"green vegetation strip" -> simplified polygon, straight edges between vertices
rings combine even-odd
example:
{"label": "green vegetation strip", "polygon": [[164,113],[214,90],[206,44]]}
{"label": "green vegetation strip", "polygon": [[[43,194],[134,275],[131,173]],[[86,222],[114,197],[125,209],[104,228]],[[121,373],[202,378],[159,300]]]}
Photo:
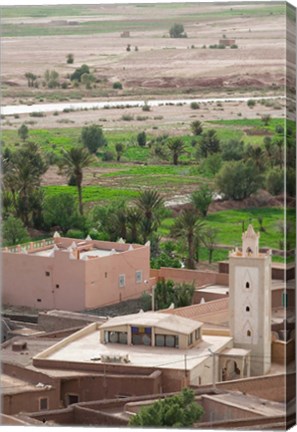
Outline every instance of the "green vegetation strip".
{"label": "green vegetation strip", "polygon": [[[258,217],[262,217],[265,231],[260,233],[260,247],[269,247],[277,249],[280,247],[280,241],[284,238],[278,227],[279,222],[284,220],[284,210],[280,208],[255,208],[253,209],[219,211],[208,215],[205,219],[205,226],[214,229],[218,231],[216,243],[224,245],[237,246],[241,246],[241,239],[243,223],[244,221],[244,229],[247,229],[248,224],[252,223],[257,232],[259,229]],[[295,237],[295,213],[294,209],[287,209],[287,220],[292,226],[288,239],[293,248]],[[162,224],[159,230],[159,234],[165,237],[170,237],[170,229],[174,223],[174,218],[167,218],[162,221]]]}
{"label": "green vegetation strip", "polygon": [[[109,188],[98,186],[84,186],[83,189],[83,202],[87,202],[118,201],[119,199],[128,200],[134,199],[138,196],[138,192],[130,190],[122,189],[117,189]],[[57,195],[63,192],[67,192],[77,196],[77,188],[74,186],[44,186],[43,189],[45,193],[45,196],[50,196]]]}

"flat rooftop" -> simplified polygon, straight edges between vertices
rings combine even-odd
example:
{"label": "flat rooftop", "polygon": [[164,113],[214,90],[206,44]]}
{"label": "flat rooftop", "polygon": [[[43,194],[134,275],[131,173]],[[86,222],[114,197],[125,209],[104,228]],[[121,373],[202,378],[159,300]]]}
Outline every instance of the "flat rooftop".
{"label": "flat rooftop", "polygon": [[214,352],[220,352],[227,348],[232,341],[232,337],[218,336],[203,336],[203,340],[196,347],[186,350],[171,348],[149,347],[138,345],[105,344],[101,344],[99,340],[99,325],[92,324],[86,328],[69,337],[37,356],[35,358],[46,360],[48,368],[48,361],[53,361],[53,368],[55,362],[61,361],[72,362],[77,362],[86,364],[105,363],[101,361],[101,356],[123,356],[128,355],[129,359],[129,365],[143,367],[152,367],[176,369],[185,369],[185,354],[187,357],[187,370],[190,370],[210,357],[209,348]]}
{"label": "flat rooftop", "polygon": [[224,405],[228,405],[249,411],[254,413],[256,417],[258,415],[267,417],[276,416],[281,416],[285,414],[286,406],[284,403],[274,402],[269,400],[263,399],[250,395],[246,395],[240,392],[235,391],[233,392],[227,392],[223,394],[215,395],[210,395],[204,396],[208,399],[223,403]]}
{"label": "flat rooftop", "polygon": [[1,374],[0,379],[0,386],[1,394],[5,396],[6,395],[18,394],[20,391],[20,387],[24,392],[33,391],[40,391],[40,388],[36,388],[36,386],[30,383],[15,377],[10,376],[6,374]]}
{"label": "flat rooftop", "polygon": [[195,290],[204,293],[219,294],[224,295],[229,294],[229,287],[224,285],[214,284],[215,285],[210,285],[200,289]]}
{"label": "flat rooftop", "polygon": [[[111,255],[120,253],[119,251],[93,248],[93,249],[86,251],[84,251],[80,252],[80,259],[84,259],[87,257],[102,257],[109,256]],[[31,255],[47,257],[51,257],[55,250],[55,246],[51,248],[44,250],[42,250],[31,253]],[[69,253],[69,249],[61,249],[64,253]]]}

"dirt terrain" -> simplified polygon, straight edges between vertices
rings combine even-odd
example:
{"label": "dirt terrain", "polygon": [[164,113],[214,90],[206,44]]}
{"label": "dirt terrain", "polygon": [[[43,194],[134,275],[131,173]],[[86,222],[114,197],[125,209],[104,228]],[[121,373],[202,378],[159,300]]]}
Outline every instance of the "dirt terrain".
{"label": "dirt terrain", "polygon": [[[263,8],[263,4],[245,4],[244,13],[229,17],[230,4],[214,4],[185,5],[178,7],[137,7],[133,5],[118,6],[110,5],[101,5],[97,16],[79,17],[17,18],[3,18],[3,24],[18,24],[16,26],[41,25],[50,31],[57,30],[70,19],[77,23],[74,27],[78,34],[42,36],[2,37],[2,68],[3,104],[19,103],[41,95],[46,99],[58,90],[28,89],[25,73],[32,72],[42,78],[46,70],[56,70],[63,80],[83,63],[89,65],[98,82],[94,90],[72,89],[58,91],[59,95],[73,99],[77,96],[87,99],[118,95],[122,97],[141,94],[149,97],[178,94],[195,96],[225,94],[231,90],[232,94],[249,93],[259,90],[266,92],[268,90],[276,94],[282,92],[284,82],[285,42],[283,31],[285,27],[285,16],[269,12],[269,4],[264,15],[254,13],[255,10]],[[109,30],[99,34],[79,34],[80,28],[86,21],[91,24],[98,20],[102,23],[105,19],[110,25]],[[178,21],[183,23],[188,37],[179,39],[169,38],[168,33],[171,23]],[[209,45],[218,44],[223,35],[228,38],[235,39],[239,49],[210,49]],[[113,21],[124,31],[130,29],[130,37],[120,38],[121,31],[113,31]],[[114,92],[111,84],[119,80],[123,85],[123,91]],[[73,53],[75,60],[73,64],[66,64],[67,53]],[[127,44],[131,44],[131,51],[126,51]],[[234,5],[234,8],[243,9],[242,5]],[[250,7],[251,15],[247,14]]]}

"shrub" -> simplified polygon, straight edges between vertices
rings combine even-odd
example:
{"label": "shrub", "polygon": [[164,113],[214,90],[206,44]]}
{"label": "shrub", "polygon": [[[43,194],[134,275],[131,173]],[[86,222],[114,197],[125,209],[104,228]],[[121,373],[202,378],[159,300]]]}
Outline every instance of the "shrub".
{"label": "shrub", "polygon": [[216,182],[219,193],[223,193],[227,199],[242,200],[250,196],[251,194],[256,192],[261,187],[263,179],[254,163],[251,161],[246,162],[240,161],[232,161],[223,165],[216,177]]}
{"label": "shrub", "polygon": [[33,112],[28,115],[31,117],[43,117],[46,115],[42,112]]}
{"label": "shrub", "polygon": [[142,110],[148,112],[146,111],[150,111],[150,107],[147,103],[146,101],[145,103],[142,107]]}
{"label": "shrub", "polygon": [[183,38],[187,37],[187,35],[184,31],[184,26],[181,24],[176,23],[172,25],[169,31],[169,34],[171,38]]}
{"label": "shrub", "polygon": [[66,233],[66,237],[72,238],[83,239],[85,238],[85,234],[82,230],[74,229],[69,229]]}
{"label": "shrub", "polygon": [[82,75],[87,74],[91,73],[90,72],[89,66],[85,64],[84,63],[81,67],[77,68],[74,72],[70,77],[71,81],[76,81],[80,82],[81,80]]}
{"label": "shrub", "polygon": [[113,85],[113,89],[120,89],[120,91],[123,87],[121,83],[122,82],[114,82]]}
{"label": "shrub", "polygon": [[277,125],[275,128],[275,132],[278,134],[284,134],[284,127],[280,125]]}
{"label": "shrub", "polygon": [[73,64],[74,60],[74,55],[70,53],[68,54],[67,54],[66,58],[67,64]]}
{"label": "shrub", "polygon": [[137,141],[139,146],[141,147],[145,147],[146,143],[146,135],[145,131],[141,132],[137,135]]}
{"label": "shrub", "polygon": [[112,151],[106,150],[108,151],[105,151],[102,155],[102,161],[108,161],[106,162],[114,160],[114,155]]}
{"label": "shrub", "polygon": [[232,49],[237,49],[238,47],[238,45],[237,44],[233,44],[229,47]]}
{"label": "shrub", "polygon": [[99,148],[103,147],[107,145],[107,142],[104,136],[102,128],[99,126],[94,124],[89,126],[83,127],[83,128],[81,132],[81,140],[84,146],[85,147],[90,151],[88,152],[95,154]]}
{"label": "shrub", "polygon": [[200,105],[196,102],[192,102],[190,105],[191,109],[195,110],[200,108]]}
{"label": "shrub", "polygon": [[265,186],[266,184],[266,189],[273,195],[277,195],[282,193],[284,189],[284,171],[280,168],[272,168],[267,172]]}
{"label": "shrub", "polygon": [[197,136],[201,135],[201,134],[203,130],[202,123],[198,120],[197,120],[191,123],[191,130],[194,135]]}
{"label": "shrub", "polygon": [[247,101],[247,103],[248,107],[252,108],[256,105],[256,101],[251,99]]}
{"label": "shrub", "polygon": [[121,118],[122,120],[127,121],[132,121],[134,118],[134,116],[129,114],[123,114]]}
{"label": "shrub", "polygon": [[141,308],[144,312],[151,310],[152,306],[152,297],[149,293],[145,292],[143,292],[140,298],[140,302]]}

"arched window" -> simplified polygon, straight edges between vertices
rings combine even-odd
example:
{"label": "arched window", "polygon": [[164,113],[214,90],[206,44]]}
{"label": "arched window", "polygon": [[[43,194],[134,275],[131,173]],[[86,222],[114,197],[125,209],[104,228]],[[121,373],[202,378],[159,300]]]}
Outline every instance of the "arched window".
{"label": "arched window", "polygon": [[250,311],[250,307],[248,306],[246,306],[246,312],[249,312]]}
{"label": "arched window", "polygon": [[249,329],[247,332],[247,336],[250,337],[251,337],[251,331]]}
{"label": "arched window", "polygon": [[246,286],[245,284],[246,288],[250,288],[250,283],[248,282],[246,282]]}

